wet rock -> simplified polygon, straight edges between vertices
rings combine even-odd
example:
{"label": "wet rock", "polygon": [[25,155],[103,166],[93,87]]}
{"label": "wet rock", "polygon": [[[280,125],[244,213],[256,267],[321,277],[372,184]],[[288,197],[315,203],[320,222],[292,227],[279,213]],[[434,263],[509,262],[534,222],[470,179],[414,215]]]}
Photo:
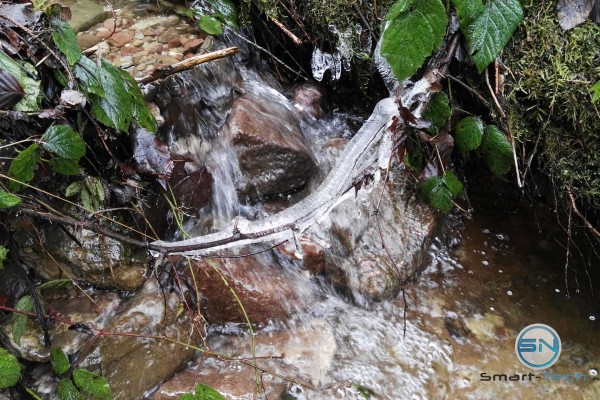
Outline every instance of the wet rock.
{"label": "wet rock", "polygon": [[[116,289],[129,291],[137,288],[145,281],[149,260],[146,251],[134,248],[129,245],[84,229],[76,230],[69,227],[62,229],[60,225],[37,222],[34,227],[30,220],[22,219],[15,224],[19,229],[14,237],[20,245],[22,258],[42,277],[49,280],[54,279],[70,279],[80,282],[85,282],[97,288]],[[67,235],[66,230],[72,235]]]}
{"label": "wet rock", "polygon": [[272,101],[261,95],[249,92],[234,102],[227,124],[227,128],[239,159],[240,169],[246,181],[246,186],[241,191],[251,197],[256,198],[274,196],[303,188],[317,172],[317,168],[305,143],[296,115],[284,105]]}
{"label": "wet rock", "polygon": [[[212,176],[205,167],[189,159],[172,153],[170,158],[174,165],[168,182],[176,203],[183,213],[196,215],[202,207],[208,205],[212,198],[213,188]],[[154,233],[163,238],[172,234],[178,227],[172,217],[171,206],[162,191],[158,190],[145,199],[144,208],[145,220],[139,221],[142,225],[148,224],[153,227],[148,233]]]}
{"label": "wet rock", "polygon": [[79,32],[87,29],[100,22],[104,21],[108,14],[104,9],[104,6],[95,1],[89,0],[76,0],[70,7],[72,15],[71,19],[68,23],[75,32]]}
{"label": "wet rock", "polygon": [[[109,382],[115,400],[140,399],[154,387],[172,376],[194,355],[194,349],[163,340],[126,336],[105,336],[100,339],[96,349],[82,361],[81,367],[103,375]],[[186,312],[179,314],[177,310],[180,304],[178,296],[174,293],[163,292],[155,279],[149,279],[135,296],[111,322],[107,328],[112,332],[119,332],[162,336],[185,343],[197,343],[199,336],[193,328]]]}
{"label": "wet rock", "polygon": [[82,33],[84,34],[77,35],[77,42],[80,48],[83,50],[87,49],[94,46],[100,42],[101,38],[95,35],[94,35],[87,33]]}
{"label": "wet rock", "polygon": [[[381,230],[373,213],[381,195],[382,183],[377,184],[372,190],[360,190],[355,198],[338,205],[330,214],[332,235],[331,248],[326,250],[326,274],[337,288],[351,292],[359,303],[371,300],[378,301],[394,297],[404,282],[418,272],[422,265],[425,253],[429,246],[437,229],[441,217],[418,199],[408,172],[403,170],[392,170],[382,198],[378,212]],[[384,243],[389,253],[384,249]],[[393,257],[393,264],[389,256]]]}
{"label": "wet rock", "polygon": [[[44,303],[47,310],[51,310],[65,320],[84,324],[93,329],[104,329],[106,325],[115,314],[115,310],[121,302],[120,297],[115,292],[96,291],[92,293],[84,293],[81,289],[74,288],[51,291],[44,291]],[[5,344],[17,351],[23,359],[38,362],[48,362],[50,358],[50,349],[44,346],[41,329],[33,319],[29,319],[18,346],[12,339],[12,323],[5,324],[2,328],[4,336],[11,341]],[[73,355],[94,339],[90,336],[70,329],[68,324],[55,323],[49,325],[49,331],[52,347],[59,347],[69,355]]]}
{"label": "wet rock", "polygon": [[112,45],[118,47],[123,47],[124,45],[133,41],[135,33],[131,30],[122,30],[124,31],[117,32],[113,34],[108,38],[108,42]]}
{"label": "wet rock", "polygon": [[[332,364],[337,347],[332,329],[324,320],[314,319],[304,326],[272,332],[259,332],[255,340],[257,357],[265,357],[260,363],[261,367],[296,381],[309,382],[314,385],[318,384],[323,378]],[[197,361],[192,362],[193,366],[162,385],[151,400],[179,399],[183,393],[190,393],[198,382],[206,384],[216,389],[227,398],[249,398],[256,390],[255,370],[250,366],[201,356]],[[252,356],[249,338],[242,336],[214,336],[209,339],[209,344],[217,353],[226,352],[233,357],[247,358]],[[289,383],[278,377],[265,372],[262,379],[267,398],[278,399],[285,391]],[[282,356],[281,359],[267,359],[273,356]],[[230,354],[233,348],[235,353]]]}
{"label": "wet rock", "polygon": [[307,270],[316,275],[322,273],[325,267],[325,252],[322,246],[308,238],[302,237],[299,241],[300,249],[297,249],[293,241],[288,241],[277,248],[287,259],[296,260],[301,268]]}
{"label": "wet rock", "polygon": [[[209,323],[239,322],[245,323],[246,319],[232,292],[235,291],[252,323],[265,323],[271,320],[285,320],[294,312],[306,306],[305,299],[311,295],[309,288],[303,286],[306,282],[298,275],[286,272],[275,266],[275,261],[263,254],[248,257],[224,259],[216,259],[212,261],[214,268],[206,261],[202,260],[194,261],[196,283],[203,299],[203,315]],[[229,287],[223,283],[223,277],[228,283]]]}
{"label": "wet rock", "polygon": [[317,86],[306,84],[299,85],[293,89],[291,96],[292,100],[299,109],[307,113],[313,117],[318,118],[322,115],[323,112],[321,107],[322,95]]}
{"label": "wet rock", "polygon": [[204,41],[205,40],[201,38],[198,38],[187,41],[184,46],[184,53],[193,52],[194,52],[203,45]]}

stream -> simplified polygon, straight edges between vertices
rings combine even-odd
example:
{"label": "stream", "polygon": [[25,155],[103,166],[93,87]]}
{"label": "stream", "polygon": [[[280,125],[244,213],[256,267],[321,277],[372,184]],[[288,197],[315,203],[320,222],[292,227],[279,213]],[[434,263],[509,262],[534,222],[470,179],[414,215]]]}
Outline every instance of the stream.
{"label": "stream", "polygon": [[[200,382],[213,387],[229,399],[549,399],[600,399],[600,358],[596,261],[592,249],[574,248],[567,269],[565,242],[551,206],[520,202],[516,212],[494,206],[497,198],[468,189],[470,214],[457,210],[444,217],[432,211],[409,189],[414,182],[404,167],[394,164],[388,183],[380,175],[332,208],[331,214],[300,235],[270,249],[257,245],[246,250],[261,254],[236,259],[244,252],[230,252],[209,266],[201,259],[194,265],[191,288],[181,296],[197,296],[205,330],[200,336],[190,332],[191,319],[176,321],[182,308],[178,291],[162,294],[149,272],[135,290],[105,294],[100,290],[86,290],[97,303],[77,313],[83,319],[104,308],[112,314],[94,316],[93,325],[152,335],[165,333],[183,341],[188,340],[217,356],[185,350],[172,369],[147,386],[135,380],[135,369],[160,370],[177,346],[151,353],[157,342],[144,339],[119,346],[141,346],[140,354],[149,354],[124,366],[115,361],[104,365],[102,346],[83,356],[82,366],[107,373],[122,368],[121,376],[110,375],[115,399],[177,399]],[[171,151],[208,170],[212,191],[200,208],[187,210],[182,227],[191,236],[213,233],[240,218],[259,221],[302,201],[324,181],[348,142],[367,118],[331,110],[331,105],[322,105],[321,87],[313,82],[283,88],[266,66],[266,59],[230,32],[222,42],[214,38],[213,47],[237,45],[242,51],[234,58],[211,62],[168,79],[153,98],[166,122],[159,132]],[[559,360],[548,370],[535,371],[522,364],[515,353],[515,341],[520,330],[533,323],[547,324],[558,332],[562,345]],[[74,300],[57,297],[53,304],[58,310],[87,303],[85,296],[73,295]],[[51,378],[38,378],[38,391],[51,399]],[[173,210],[166,211],[172,240],[185,238],[183,231],[173,229]],[[379,236],[373,210],[380,196],[383,233]],[[401,272],[392,271],[383,243],[396,260]],[[70,337],[61,342],[75,353],[80,343]],[[125,44],[111,60],[123,60]],[[189,264],[173,262],[183,275]],[[138,7],[121,13],[143,13],[148,10]],[[123,322],[126,315],[135,315],[133,321]],[[86,33],[95,36],[98,27]],[[246,317],[254,324],[251,332]]]}

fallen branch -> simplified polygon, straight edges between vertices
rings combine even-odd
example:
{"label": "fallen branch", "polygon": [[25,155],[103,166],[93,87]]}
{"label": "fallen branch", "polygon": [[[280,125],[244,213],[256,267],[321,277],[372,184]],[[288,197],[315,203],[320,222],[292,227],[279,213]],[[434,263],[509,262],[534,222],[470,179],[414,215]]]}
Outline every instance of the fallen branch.
{"label": "fallen branch", "polygon": [[204,54],[198,55],[182,61],[156,70],[149,75],[136,79],[138,84],[144,84],[152,82],[159,79],[163,79],[173,74],[181,72],[192,68],[200,64],[231,56],[239,52],[239,48],[234,47],[223,49]]}
{"label": "fallen branch", "polygon": [[[298,203],[278,213],[261,220],[250,221],[238,216],[224,229],[218,232],[177,242],[158,241],[148,244],[150,249],[169,254],[179,254],[192,257],[208,256],[233,247],[252,244],[285,240],[303,232],[326,216],[337,204],[354,195],[354,183],[363,173],[366,168],[376,163],[380,157],[378,145],[383,138],[390,135],[388,127],[396,119],[401,122],[397,102],[394,98],[387,98],[378,103],[372,115],[348,144],[336,165],[317,190]],[[415,116],[419,118],[434,92],[432,88],[438,86],[437,74],[430,72],[417,82],[405,81],[398,95],[403,106],[412,109]],[[386,169],[388,160],[386,156],[379,167]]]}

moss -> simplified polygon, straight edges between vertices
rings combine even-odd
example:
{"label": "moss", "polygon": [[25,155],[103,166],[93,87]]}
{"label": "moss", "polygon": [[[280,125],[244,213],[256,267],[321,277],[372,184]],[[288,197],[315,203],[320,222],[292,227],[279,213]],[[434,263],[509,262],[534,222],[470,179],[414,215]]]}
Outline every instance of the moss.
{"label": "moss", "polygon": [[525,20],[514,37],[513,46],[506,49],[506,62],[513,74],[507,82],[507,98],[510,110],[510,125],[518,140],[530,150],[536,149],[536,156],[543,171],[548,174],[560,190],[570,190],[594,208],[600,208],[600,115],[598,108],[591,103],[590,87],[600,76],[600,26],[589,21],[567,32],[562,31],[557,21],[555,1],[540,2],[534,1],[525,6]]}

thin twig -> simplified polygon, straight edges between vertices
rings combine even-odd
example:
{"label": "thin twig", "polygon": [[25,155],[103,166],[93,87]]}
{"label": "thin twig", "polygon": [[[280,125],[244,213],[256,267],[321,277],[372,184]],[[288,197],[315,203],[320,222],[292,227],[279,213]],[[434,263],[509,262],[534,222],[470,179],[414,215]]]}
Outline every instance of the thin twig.
{"label": "thin twig", "polygon": [[457,83],[466,89],[472,94],[483,104],[489,109],[491,109],[491,106],[487,100],[480,94],[475,90],[459,79],[449,74],[448,73],[445,77]]}
{"label": "thin twig", "polygon": [[269,20],[272,22],[290,38],[296,45],[300,45],[302,44],[302,40],[300,39],[293,33],[283,24],[272,16],[269,16]]}
{"label": "thin twig", "polygon": [[572,191],[569,191],[568,194],[570,201],[572,210],[576,213],[577,216],[581,218],[587,228],[599,239],[600,239],[600,231],[593,226],[587,219],[579,210],[577,207],[574,195],[573,195]]}
{"label": "thin twig", "polygon": [[497,109],[502,117],[502,118],[506,118],[506,115],[503,110],[499,103],[492,87],[490,83],[489,78],[488,70],[486,68],[485,72],[484,77],[485,75],[485,81],[491,96]]}

